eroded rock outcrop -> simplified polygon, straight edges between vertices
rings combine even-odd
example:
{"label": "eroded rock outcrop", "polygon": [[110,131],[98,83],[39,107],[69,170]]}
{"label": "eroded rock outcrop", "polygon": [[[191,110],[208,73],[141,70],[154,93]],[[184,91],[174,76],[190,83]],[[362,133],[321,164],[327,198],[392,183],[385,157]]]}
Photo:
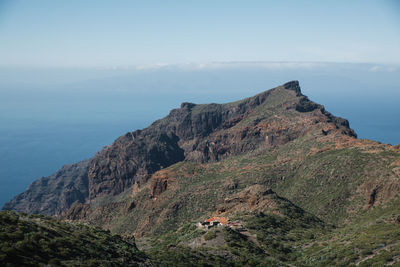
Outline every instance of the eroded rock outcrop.
{"label": "eroded rock outcrop", "polygon": [[8,210],[13,210],[18,212],[35,213],[39,213],[49,215],[55,215],[70,208],[76,203],[84,203],[88,197],[88,171],[90,160],[86,160],[75,164],[65,165],[56,173],[48,177],[44,177],[35,181],[28,187],[26,191],[17,196],[12,200],[4,205],[3,209]]}
{"label": "eroded rock outcrop", "polygon": [[171,165],[177,162],[184,160],[184,151],[178,144],[179,138],[173,133],[166,133],[155,131],[150,128],[144,129],[146,130],[129,133],[119,138],[107,149],[102,153],[93,159],[90,166],[88,175],[89,179],[89,197],[92,199],[98,196],[107,195],[115,195],[123,191],[131,186],[136,182],[146,181],[150,175],[160,169]]}

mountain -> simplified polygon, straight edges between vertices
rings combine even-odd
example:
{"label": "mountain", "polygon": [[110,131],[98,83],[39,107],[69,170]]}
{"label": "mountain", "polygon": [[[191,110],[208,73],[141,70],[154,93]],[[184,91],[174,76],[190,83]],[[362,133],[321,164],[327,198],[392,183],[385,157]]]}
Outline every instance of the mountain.
{"label": "mountain", "polygon": [[[155,265],[193,265],[197,262],[213,265],[303,265],[307,266],[393,264],[399,262],[400,210],[399,200],[400,178],[400,147],[357,138],[348,121],[333,115],[303,95],[297,81],[292,81],[252,97],[226,104],[201,104],[185,103],[145,129],[127,133],[86,161],[66,166],[55,174],[32,183],[26,191],[4,205],[4,209],[57,216],[66,220],[96,225],[122,236],[136,235],[138,247],[145,251]],[[217,218],[223,226],[206,229],[196,224]]]}
{"label": "mountain", "polygon": [[[351,136],[356,136],[354,132],[349,128],[346,120],[335,117],[325,111],[323,107],[314,103],[300,93],[299,82],[295,81],[235,103],[221,104],[198,105],[190,103],[183,103],[179,109],[172,110],[168,116],[155,122],[147,128],[128,133],[120,137],[110,146],[106,147],[91,159],[75,164],[65,166],[54,175],[40,179],[31,184],[27,190],[4,205],[4,209],[34,213],[53,215],[59,214],[71,207],[75,203],[85,203],[102,196],[117,195],[136,183],[140,184],[146,182],[152,174],[161,169],[182,161],[201,162],[217,161],[227,157],[244,153],[262,147],[271,147],[283,144],[305,135],[311,130],[302,126],[310,120],[326,123],[333,127],[336,132]],[[286,115],[294,111],[304,115],[290,118]],[[319,110],[309,117],[310,111]],[[333,132],[333,128],[326,131]]]}

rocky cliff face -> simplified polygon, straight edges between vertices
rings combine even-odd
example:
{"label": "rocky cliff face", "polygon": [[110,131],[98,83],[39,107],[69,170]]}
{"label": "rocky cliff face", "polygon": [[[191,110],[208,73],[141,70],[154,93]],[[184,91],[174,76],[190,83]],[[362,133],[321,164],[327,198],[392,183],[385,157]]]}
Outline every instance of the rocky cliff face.
{"label": "rocky cliff face", "polygon": [[[201,105],[185,103],[145,129],[127,133],[95,155],[92,159],[64,167],[54,175],[34,182],[25,192],[6,204],[5,208],[32,213],[58,214],[62,219],[95,225],[124,236],[130,240],[135,237],[139,247],[146,250],[157,266],[194,265],[201,263],[218,266],[247,265],[276,266],[382,266],[399,264],[400,243],[400,147],[357,138],[347,120],[334,116],[302,94],[298,82],[293,81],[255,96],[232,103]],[[223,220],[225,226],[210,228],[201,223],[210,219]],[[7,240],[3,252],[11,251]],[[37,222],[41,215],[29,215]],[[20,249],[21,242],[17,242],[14,247]]]}
{"label": "rocky cliff face", "polygon": [[49,214],[51,215],[58,214],[62,211],[70,208],[73,204],[85,202],[88,196],[88,171],[90,160],[86,160],[78,163],[64,166],[56,173],[48,177],[44,177],[35,181],[28,187],[26,191],[18,195],[12,200],[4,205],[3,209],[8,210],[12,210],[20,212],[32,213]]}
{"label": "rocky cliff face", "polygon": [[[98,153],[91,159],[76,164],[65,166],[55,174],[32,183],[26,191],[4,205],[4,209],[52,215],[60,214],[76,203],[86,203],[99,197],[116,195],[136,184],[143,184],[157,171],[181,161],[191,161],[200,163],[216,161],[262,148],[279,146],[311,133],[323,135],[356,137],[354,131],[350,129],[347,120],[335,117],[324,109],[324,107],[311,101],[301,93],[298,81],[293,81],[249,98],[234,103],[198,105],[191,103],[183,103],[179,109],[172,110],[168,116],[155,122],[147,128],[128,133],[118,138],[115,142]],[[162,189],[163,181],[159,181],[154,190],[155,194]]]}
{"label": "rocky cliff face", "polygon": [[127,188],[133,185],[134,182],[139,182],[146,181],[149,175],[160,169],[171,165],[177,162],[184,160],[184,151],[178,144],[179,138],[172,132],[164,133],[166,132],[155,131],[151,128],[144,129],[146,130],[129,133],[117,139],[113,144],[92,160],[88,173],[89,181],[89,198],[92,199],[102,195],[114,195],[122,192]]}

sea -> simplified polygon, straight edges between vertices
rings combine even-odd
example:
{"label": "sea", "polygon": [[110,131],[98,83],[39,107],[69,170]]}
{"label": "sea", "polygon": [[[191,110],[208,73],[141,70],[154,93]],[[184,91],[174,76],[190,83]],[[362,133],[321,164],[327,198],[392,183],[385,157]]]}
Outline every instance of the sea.
{"label": "sea", "polygon": [[254,95],[292,80],[298,80],[304,94],[314,101],[324,105],[326,109],[335,115],[348,119],[351,127],[355,130],[359,137],[395,145],[400,143],[400,67],[395,65],[364,63],[278,62],[215,62],[202,64],[184,64],[144,66],[65,68],[0,67],[0,206],[24,190],[36,179],[50,175],[66,164],[77,162],[91,157],[104,146],[111,144],[115,139],[129,131],[145,128],[154,121],[167,115],[171,109],[179,107],[181,102],[206,103],[224,103],[237,100]]}

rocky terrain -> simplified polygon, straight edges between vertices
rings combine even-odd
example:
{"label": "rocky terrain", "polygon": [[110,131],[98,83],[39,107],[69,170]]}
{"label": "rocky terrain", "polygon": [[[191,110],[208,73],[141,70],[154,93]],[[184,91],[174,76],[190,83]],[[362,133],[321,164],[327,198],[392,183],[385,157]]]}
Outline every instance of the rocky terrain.
{"label": "rocky terrain", "polygon": [[[96,225],[122,236],[135,235],[139,248],[145,251],[155,265],[167,266],[182,263],[189,266],[201,262],[213,265],[295,265],[306,266],[395,264],[399,263],[400,211],[399,199],[400,179],[400,147],[357,138],[348,121],[330,114],[322,105],[313,102],[303,95],[297,81],[292,81],[252,97],[226,104],[201,104],[185,103],[145,129],[127,133],[86,161],[64,167],[54,175],[37,180],[24,192],[6,204],[3,209],[57,216],[70,221]],[[213,216],[223,216],[244,225],[243,232],[226,226],[207,231],[196,228],[195,224]]]}
{"label": "rocky terrain", "polygon": [[[327,124],[324,133],[335,132],[350,136],[355,136],[346,120],[335,117],[326,111],[322,106],[312,102],[302,95],[297,80],[236,103],[200,105],[184,102],[179,109],[172,110],[168,116],[155,122],[147,128],[128,133],[120,137],[111,145],[99,152],[91,159],[75,164],[65,166],[55,174],[36,181],[24,192],[5,204],[4,209],[51,215],[56,215],[66,210],[76,203],[84,203],[101,196],[116,195],[131,187],[135,182],[139,184],[144,183],[157,171],[181,161],[203,162],[217,161],[227,157],[252,151],[260,147],[271,147],[281,145],[305,135],[312,130],[303,125],[322,123]],[[285,114],[297,111],[308,115],[290,118]]]}

